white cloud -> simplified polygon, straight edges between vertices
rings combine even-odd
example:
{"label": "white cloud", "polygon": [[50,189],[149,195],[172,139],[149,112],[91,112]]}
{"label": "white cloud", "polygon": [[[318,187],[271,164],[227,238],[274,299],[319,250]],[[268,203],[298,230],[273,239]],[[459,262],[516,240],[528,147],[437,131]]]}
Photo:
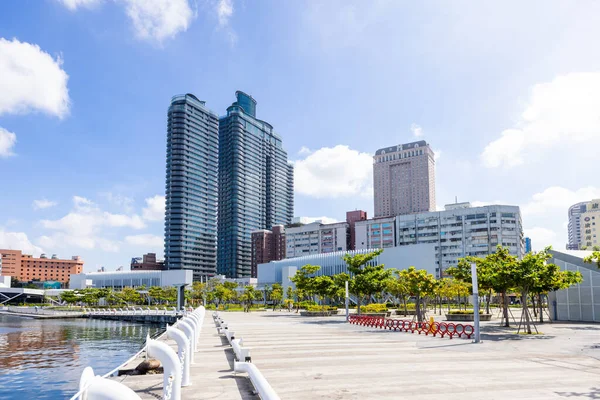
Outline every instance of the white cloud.
{"label": "white cloud", "polygon": [[318,221],[324,224],[329,224],[337,222],[339,222],[337,219],[329,217],[323,216],[321,217],[298,217],[294,219],[303,224],[307,224]]}
{"label": "white cloud", "polygon": [[56,206],[58,203],[54,201],[52,201],[45,199],[41,199],[39,200],[34,200],[33,203],[33,209],[35,210],[44,209]]}
{"label": "white cloud", "polygon": [[305,158],[294,163],[295,173],[294,180],[296,193],[318,198],[334,198],[344,196],[372,196],[372,167],[373,159],[371,155],[366,153],[361,153],[344,145],[338,145],[332,148],[325,147],[315,151]]}
{"label": "white cloud", "polygon": [[515,126],[502,132],[500,137],[487,145],[481,155],[481,160],[486,167],[492,168],[505,166],[512,167],[523,164],[526,160],[535,158],[552,148],[563,147],[570,143],[585,143],[598,138],[600,134],[600,72],[572,73],[556,77],[553,81],[535,85],[532,89],[530,98],[523,111],[520,119]]}
{"label": "white cloud", "polygon": [[541,215],[546,215],[552,211],[559,211],[564,214],[565,218],[567,217],[568,208],[572,205],[579,202],[600,198],[600,188],[590,186],[573,191],[559,186],[553,186],[533,195],[530,201],[523,205],[521,209],[524,216]]}
{"label": "white cloud", "polygon": [[68,74],[61,68],[63,60],[59,57],[55,58],[41,50],[39,46],[14,39],[10,41],[0,37],[0,95],[0,115],[6,113],[15,113],[20,114],[35,111],[41,111],[61,118],[67,115],[70,103],[67,86]]}
{"label": "white cloud", "polygon": [[173,37],[179,33],[187,30],[192,20],[195,16],[187,0],[156,0],[152,1],[144,0],[125,0],[127,14],[132,21],[137,36],[142,39],[152,39],[161,42],[165,39]]}
{"label": "white cloud", "polygon": [[307,155],[311,153],[312,152],[308,147],[304,146],[302,146],[298,152],[299,155]]}
{"label": "white cloud", "polygon": [[415,123],[412,123],[410,129],[413,135],[418,138],[419,137],[423,136],[423,134],[422,127],[419,125]]}
{"label": "white cloud", "polygon": [[164,221],[165,215],[165,196],[157,195],[150,198],[145,198],[146,206],[142,211],[143,219],[150,221]]}
{"label": "white cloud", "polygon": [[0,248],[5,249],[20,250],[24,253],[38,255],[44,252],[41,248],[35,245],[30,241],[25,233],[21,232],[8,232],[0,228]]}
{"label": "white cloud", "polygon": [[41,220],[40,223],[43,228],[55,231],[50,235],[45,235],[40,238],[40,243],[47,247],[58,247],[73,246],[88,249],[99,248],[106,251],[118,251],[119,247],[118,241],[111,240],[102,236],[105,229],[110,228],[120,228],[141,229],[146,226],[144,220],[137,214],[128,215],[124,214],[116,214],[101,210],[95,203],[85,197],[73,196],[74,208],[65,216],[57,220]]}
{"label": "white cloud", "polygon": [[434,159],[436,162],[441,158],[442,154],[442,150],[437,149],[439,150],[432,149],[432,150],[434,153]]}
{"label": "white cloud", "polygon": [[16,135],[1,127],[0,128],[0,158],[14,156],[13,148],[16,143]]}
{"label": "white cloud", "polygon": [[73,11],[80,7],[85,8],[91,8],[95,6],[101,2],[101,0],[57,0],[60,2],[66,7],[72,11]]}
{"label": "white cloud", "polygon": [[108,192],[100,194],[107,199],[109,203],[119,208],[123,209],[127,212],[133,211],[134,199],[130,197],[118,194],[114,194],[111,192]]}
{"label": "white cloud", "polygon": [[217,13],[220,26],[224,26],[228,24],[230,19],[233,14],[234,10],[233,5],[233,0],[218,0],[217,7]]}
{"label": "white cloud", "polygon": [[[535,251],[543,250],[547,246],[560,241],[556,232],[550,229],[545,228],[541,227],[534,227],[532,228],[524,229],[524,236],[531,238],[532,242],[532,249]],[[558,247],[554,247],[558,250],[562,249],[563,245]]]}
{"label": "white cloud", "polygon": [[162,249],[164,245],[164,238],[156,235],[148,234],[140,234],[138,235],[134,235],[126,236],[125,239],[126,242],[131,245],[149,247],[154,248],[158,248]]}

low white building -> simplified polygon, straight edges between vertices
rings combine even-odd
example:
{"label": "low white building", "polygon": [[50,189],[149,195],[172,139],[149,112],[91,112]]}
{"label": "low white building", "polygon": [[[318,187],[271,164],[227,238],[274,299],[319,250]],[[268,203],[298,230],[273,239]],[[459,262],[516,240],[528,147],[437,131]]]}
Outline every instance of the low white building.
{"label": "low white building", "polygon": [[174,269],[172,270],[149,270],[127,271],[91,272],[70,275],[69,289],[100,288],[111,288],[119,290],[125,287],[138,287],[144,285],[148,288],[152,286],[163,286],[161,287],[191,285],[193,278],[193,270]]}
{"label": "low white building", "polygon": [[[372,249],[341,251],[323,254],[317,254],[275,261],[258,265],[258,287],[280,283],[286,292],[288,286],[292,285],[290,280],[301,267],[308,264],[322,266],[316,275],[333,275],[347,271],[347,266],[342,257],[347,253],[351,255],[373,251]],[[384,264],[385,268],[406,269],[412,265],[419,269],[424,269],[435,276],[435,253],[434,246],[430,244],[419,244],[419,245],[400,247],[387,248],[370,263],[376,265]]]}
{"label": "low white building", "polygon": [[327,253],[338,251],[347,251],[349,242],[349,224],[346,222],[341,222],[329,224],[323,224],[319,222],[314,222],[303,226],[286,228],[286,258],[292,258],[314,254]]}

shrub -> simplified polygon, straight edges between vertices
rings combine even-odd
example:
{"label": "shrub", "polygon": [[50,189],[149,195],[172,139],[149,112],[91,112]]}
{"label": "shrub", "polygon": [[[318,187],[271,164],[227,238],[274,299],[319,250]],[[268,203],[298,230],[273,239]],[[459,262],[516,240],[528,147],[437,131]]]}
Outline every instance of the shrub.
{"label": "shrub", "polygon": [[327,306],[313,305],[308,305],[306,308],[307,311],[312,312],[318,312],[329,311],[331,307]]}
{"label": "shrub", "polygon": [[[474,312],[471,308],[471,310],[451,310],[447,313],[450,315],[469,315],[474,314]],[[483,310],[479,310],[479,314],[483,314]]]}
{"label": "shrub", "polygon": [[378,313],[387,312],[387,305],[384,303],[381,304],[377,303],[372,303],[374,304],[369,304],[361,307],[361,312],[368,313]]}

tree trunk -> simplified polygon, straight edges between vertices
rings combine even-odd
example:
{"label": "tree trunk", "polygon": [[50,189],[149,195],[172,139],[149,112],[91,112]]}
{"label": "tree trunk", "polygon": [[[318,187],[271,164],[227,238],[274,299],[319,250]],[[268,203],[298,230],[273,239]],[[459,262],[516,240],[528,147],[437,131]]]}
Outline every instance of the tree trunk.
{"label": "tree trunk", "polygon": [[543,313],[543,307],[542,294],[538,294],[539,315],[539,319],[540,323],[542,323],[544,322]]}
{"label": "tree trunk", "polygon": [[527,335],[528,334],[532,334],[531,327],[530,316],[529,316],[527,300],[527,293],[525,290],[522,296],[522,311],[524,314],[524,318],[526,330]]}
{"label": "tree trunk", "polygon": [[360,315],[361,315],[361,311],[360,306],[361,308],[362,297],[357,295],[357,314]]}
{"label": "tree trunk", "polygon": [[536,302],[535,295],[532,295],[531,297],[532,303],[532,307],[534,311],[534,317],[537,317],[537,311],[538,307],[536,306]]}
{"label": "tree trunk", "polygon": [[408,313],[407,306],[407,301],[406,296],[403,297],[404,309],[404,316],[407,316],[407,311]]}
{"label": "tree trunk", "polygon": [[504,326],[506,327],[510,327],[510,325],[508,313],[508,297],[506,291],[507,290],[503,290],[501,294],[502,294],[503,308],[503,314]]}
{"label": "tree trunk", "polygon": [[491,288],[487,294],[486,299],[486,314],[490,314],[490,307],[492,292]]}
{"label": "tree trunk", "polygon": [[416,296],[416,305],[415,309],[417,318],[418,323],[422,322],[421,307],[421,301],[420,296]]}
{"label": "tree trunk", "polygon": [[449,313],[451,309],[450,306],[451,298],[449,297],[445,298],[447,299],[447,307]]}

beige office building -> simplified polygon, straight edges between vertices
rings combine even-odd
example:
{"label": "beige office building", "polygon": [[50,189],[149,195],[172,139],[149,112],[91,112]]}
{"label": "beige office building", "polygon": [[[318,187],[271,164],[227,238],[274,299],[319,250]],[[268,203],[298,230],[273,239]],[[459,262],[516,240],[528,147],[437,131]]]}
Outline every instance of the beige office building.
{"label": "beige office building", "polygon": [[374,177],[374,210],[375,218],[409,214],[421,212],[435,211],[435,167],[434,152],[424,140],[410,143],[378,149],[374,157],[373,171]]}
{"label": "beige office building", "polygon": [[584,248],[591,251],[596,246],[600,246],[600,222],[600,199],[595,199],[585,204],[585,210],[579,216],[580,236],[579,249]]}

